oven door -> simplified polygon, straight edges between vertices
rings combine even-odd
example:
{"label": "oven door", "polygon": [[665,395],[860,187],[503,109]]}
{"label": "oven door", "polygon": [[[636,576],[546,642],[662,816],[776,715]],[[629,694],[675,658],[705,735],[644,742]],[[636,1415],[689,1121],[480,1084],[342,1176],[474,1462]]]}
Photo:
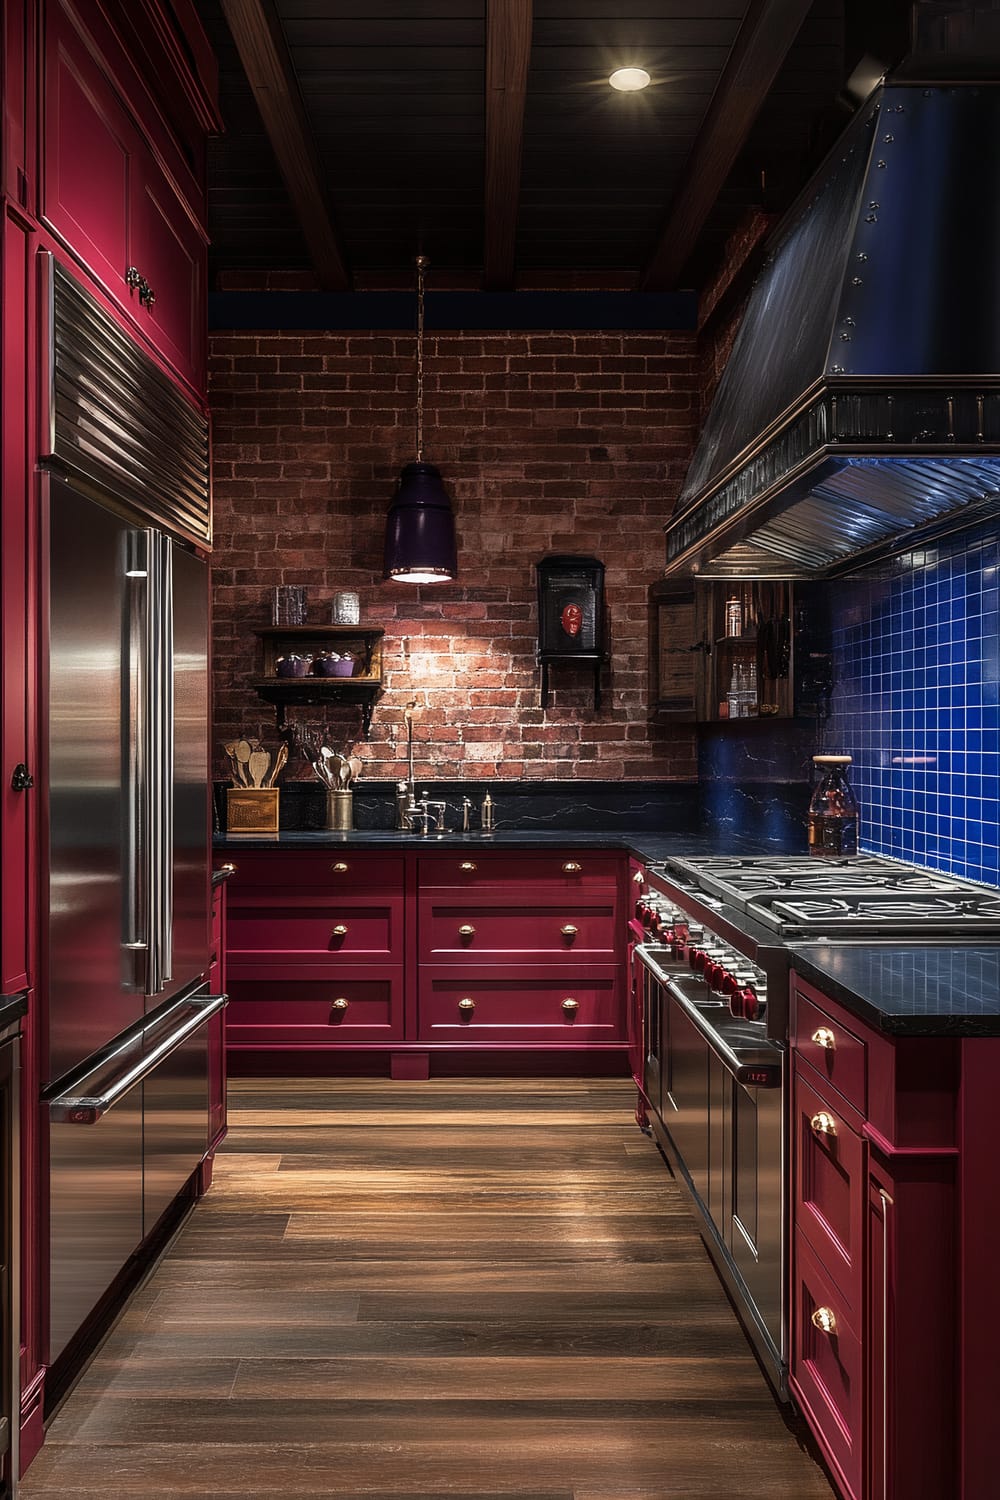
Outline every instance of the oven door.
{"label": "oven door", "polygon": [[[657,1045],[655,1064],[661,1092],[647,1095],[657,1113],[652,1122],[657,1140],[689,1193],[702,1222],[706,1244],[743,1321],[746,1330],[780,1396],[787,1398],[784,1313],[783,1114],[784,1051],[766,1037],[763,1025],[739,1020],[664,949],[641,944],[636,951],[645,969],[644,1000]],[[652,1090],[653,1076],[647,1071],[647,1088]]]}

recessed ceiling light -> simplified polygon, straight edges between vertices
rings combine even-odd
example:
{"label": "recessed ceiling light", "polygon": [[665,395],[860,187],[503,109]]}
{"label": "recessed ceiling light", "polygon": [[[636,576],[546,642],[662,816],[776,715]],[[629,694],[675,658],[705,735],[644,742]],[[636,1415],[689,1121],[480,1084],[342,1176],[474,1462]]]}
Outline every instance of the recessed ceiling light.
{"label": "recessed ceiling light", "polygon": [[640,90],[648,86],[651,80],[648,72],[641,68],[633,67],[626,67],[617,70],[610,75],[609,80],[610,85],[617,90],[625,92],[631,92]]}

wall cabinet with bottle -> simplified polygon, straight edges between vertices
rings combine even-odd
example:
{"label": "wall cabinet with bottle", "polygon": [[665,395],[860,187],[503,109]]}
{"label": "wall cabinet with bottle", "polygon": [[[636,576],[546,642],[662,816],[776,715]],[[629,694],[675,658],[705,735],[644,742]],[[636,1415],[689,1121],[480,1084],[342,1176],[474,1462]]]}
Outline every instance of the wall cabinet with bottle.
{"label": "wall cabinet with bottle", "polygon": [[793,675],[794,649],[792,584],[788,581],[669,580],[658,581],[651,590],[651,662],[652,666],[651,711],[654,717],[704,722],[792,717],[794,709]]}

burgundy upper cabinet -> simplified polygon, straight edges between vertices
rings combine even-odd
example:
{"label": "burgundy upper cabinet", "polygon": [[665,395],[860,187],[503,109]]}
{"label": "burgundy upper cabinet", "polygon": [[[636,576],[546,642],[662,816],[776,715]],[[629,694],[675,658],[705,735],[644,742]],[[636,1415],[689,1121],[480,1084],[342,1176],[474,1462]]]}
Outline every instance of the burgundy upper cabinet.
{"label": "burgundy upper cabinet", "polygon": [[134,328],[190,387],[205,393],[205,304],[207,239],[203,227],[204,187],[177,143],[164,136],[137,75],[129,75],[127,56],[106,57],[102,32],[89,26],[100,13],[88,10],[86,24],[64,0],[52,0],[46,7],[40,173],[40,219],[127,314]]}

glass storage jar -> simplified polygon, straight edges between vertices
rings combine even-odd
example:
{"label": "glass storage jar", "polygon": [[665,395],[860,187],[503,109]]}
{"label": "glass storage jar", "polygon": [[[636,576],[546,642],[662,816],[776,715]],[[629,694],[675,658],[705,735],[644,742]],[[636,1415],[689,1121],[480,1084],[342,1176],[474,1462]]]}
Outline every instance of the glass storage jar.
{"label": "glass storage jar", "polygon": [[852,762],[851,755],[817,755],[812,758],[820,778],[815,787],[810,801],[808,819],[808,853],[817,856],[850,856],[857,854],[859,812],[857,800],[848,780],[848,768]]}

